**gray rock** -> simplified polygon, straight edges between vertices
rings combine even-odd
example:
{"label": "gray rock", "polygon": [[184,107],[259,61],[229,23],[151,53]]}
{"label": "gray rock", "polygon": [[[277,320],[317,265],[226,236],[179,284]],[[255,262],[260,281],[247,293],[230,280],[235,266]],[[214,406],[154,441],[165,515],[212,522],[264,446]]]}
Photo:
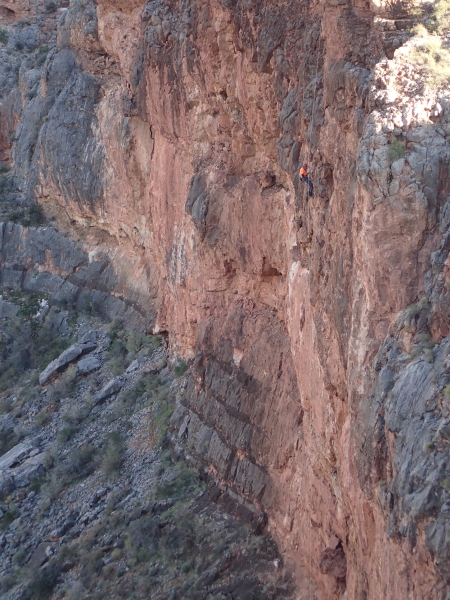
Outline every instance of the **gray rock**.
{"label": "gray rock", "polygon": [[10,525],[9,527],[10,531],[14,531],[18,529],[21,525],[22,524],[22,520],[21,517],[19,517],[13,521]]}
{"label": "gray rock", "polygon": [[95,405],[100,404],[113,395],[119,392],[123,385],[123,380],[120,376],[112,380],[102,388],[95,397]]}
{"label": "gray rock", "polygon": [[129,366],[126,370],[126,373],[131,373],[137,370],[139,367],[141,363],[141,360],[138,358],[136,358]]}
{"label": "gray rock", "polygon": [[10,450],[2,456],[0,458],[0,471],[13,467],[21,463],[24,459],[28,457],[32,449],[32,445],[29,441],[25,441],[16,445]]}
{"label": "gray rock", "polygon": [[37,24],[25,27],[19,31],[17,35],[18,41],[22,43],[28,50],[33,50],[39,46],[40,42],[40,30]]}
{"label": "gray rock", "polygon": [[0,471],[0,499],[2,499],[10,494],[14,491],[15,487],[14,480],[12,476],[8,473],[4,471]]}
{"label": "gray rock", "polygon": [[102,362],[95,356],[89,356],[82,359],[78,362],[77,369],[77,373],[80,375],[86,375],[100,368]]}
{"label": "gray rock", "polygon": [[66,350],[56,359],[49,364],[39,376],[39,383],[44,386],[52,377],[66,368],[71,363],[75,361],[84,355],[93,351],[97,346],[96,342],[92,341],[93,336],[92,332],[89,332],[77,343],[73,345]]}
{"label": "gray rock", "polygon": [[43,464],[45,453],[41,453],[28,459],[17,469],[13,471],[14,482],[16,487],[19,488],[27,487],[33,478],[36,478],[43,474],[45,470]]}
{"label": "gray rock", "polygon": [[4,300],[0,297],[0,319],[5,318],[11,318],[15,317],[19,309],[19,307],[11,303]]}
{"label": "gray rock", "polygon": [[41,567],[44,563],[48,561],[47,548],[51,547],[51,542],[41,542],[33,553],[29,562],[30,568],[37,568]]}

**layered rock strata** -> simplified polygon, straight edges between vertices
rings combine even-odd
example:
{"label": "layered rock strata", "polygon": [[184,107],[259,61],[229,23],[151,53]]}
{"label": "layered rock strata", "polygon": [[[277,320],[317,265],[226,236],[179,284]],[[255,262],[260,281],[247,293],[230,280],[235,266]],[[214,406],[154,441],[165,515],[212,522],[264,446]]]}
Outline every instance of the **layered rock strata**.
{"label": "layered rock strata", "polygon": [[[408,35],[406,14],[392,15],[388,7],[359,2],[289,2],[273,5],[260,1],[200,0],[129,2],[99,0],[98,5],[75,2],[59,16],[57,41],[41,68],[20,71],[19,84],[2,103],[15,132],[11,152],[18,193],[38,199],[48,211],[64,211],[95,238],[101,228],[115,238],[122,254],[133,257],[132,277],[154,313],[153,330],[168,330],[173,354],[194,360],[190,383],[173,417],[174,437],[185,441],[216,482],[216,494],[235,498],[259,527],[266,521],[298,576],[300,596],[323,598],[446,598],[448,575],[448,335],[448,181],[450,118],[448,88],[425,86],[427,75],[412,62],[415,42]],[[316,193],[310,200],[297,175],[300,162],[309,162]]]}

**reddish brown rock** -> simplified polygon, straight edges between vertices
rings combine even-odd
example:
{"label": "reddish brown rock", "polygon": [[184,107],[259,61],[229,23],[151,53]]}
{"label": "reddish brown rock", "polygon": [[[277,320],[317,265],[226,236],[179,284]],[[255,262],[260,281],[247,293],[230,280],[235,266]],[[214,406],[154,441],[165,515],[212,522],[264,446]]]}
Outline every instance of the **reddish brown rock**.
{"label": "reddish brown rock", "polygon": [[[415,89],[413,68],[388,39],[392,19],[386,13],[375,28],[376,6],[330,2],[310,5],[204,0],[186,3],[99,1],[96,14],[77,18],[70,14],[59,35],[59,49],[66,55],[67,77],[88,108],[70,113],[84,133],[80,144],[94,184],[86,192],[79,162],[56,163],[71,152],[64,139],[55,148],[50,130],[57,136],[67,120],[57,102],[41,132],[35,155],[36,192],[44,206],[66,211],[81,227],[90,226],[93,240],[101,228],[116,239],[118,274],[130,264],[119,256],[133,257],[134,295],[147,298],[157,312],[153,331],[169,331],[173,355],[193,360],[192,374],[173,420],[174,438],[188,439],[199,463],[215,478],[219,497],[232,498],[254,523],[267,523],[296,574],[301,594],[311,593],[313,579],[317,598],[427,598],[440,600],[445,586],[442,571],[436,570],[423,520],[413,542],[389,526],[395,491],[382,491],[394,481],[396,432],[383,433],[376,457],[368,431],[375,405],[376,357],[404,309],[427,293],[433,295],[432,334],[436,342],[447,334],[445,262],[433,292],[427,275],[438,250],[445,226],[439,231],[448,159],[445,148],[448,114],[437,109],[439,91]],[[302,161],[308,162],[316,193],[309,199],[297,173]],[[404,349],[411,346],[413,333],[398,334]],[[332,537],[343,543],[322,553]]]}

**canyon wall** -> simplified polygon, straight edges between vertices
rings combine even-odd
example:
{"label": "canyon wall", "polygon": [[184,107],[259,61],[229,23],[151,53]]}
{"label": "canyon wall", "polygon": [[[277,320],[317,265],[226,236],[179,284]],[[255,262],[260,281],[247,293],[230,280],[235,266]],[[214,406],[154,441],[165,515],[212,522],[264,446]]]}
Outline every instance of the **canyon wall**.
{"label": "canyon wall", "polygon": [[[69,8],[61,8],[19,69],[17,85],[5,78],[1,108],[1,150],[12,165],[18,199],[36,199],[61,228],[73,233],[79,241],[124,260],[112,262],[126,297],[139,303],[154,332],[168,331],[172,355],[191,360],[190,378],[172,418],[173,436],[211,476],[211,494],[217,502],[232,500],[258,531],[269,526],[297,580],[299,598],[398,599],[448,599],[450,523],[449,408],[450,397],[449,284],[448,263],[450,98],[447,85],[426,86],[427,73],[408,59],[415,43],[409,34],[410,21],[397,5],[341,0],[269,3],[263,0],[153,0],[149,2],[115,0],[73,1]],[[27,11],[42,19],[39,8],[2,3],[11,22]],[[315,189],[311,199],[297,173],[302,162],[307,161]],[[38,59],[42,42],[47,44],[43,61]]]}

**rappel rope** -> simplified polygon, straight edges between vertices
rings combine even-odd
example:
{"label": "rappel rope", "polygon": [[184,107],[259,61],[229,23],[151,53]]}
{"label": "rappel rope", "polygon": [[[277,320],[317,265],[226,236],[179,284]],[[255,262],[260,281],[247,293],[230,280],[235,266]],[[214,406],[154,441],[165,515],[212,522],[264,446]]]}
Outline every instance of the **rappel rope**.
{"label": "rappel rope", "polygon": [[[313,101],[311,115],[311,120],[306,134],[308,160],[304,162],[309,163],[311,155],[311,142],[314,124],[315,108],[318,78],[317,79],[320,51],[320,38],[319,36],[315,69]],[[313,342],[313,336],[312,315],[310,315],[309,366],[309,393],[310,419],[312,422],[312,355],[314,343]],[[308,542],[309,548],[309,594],[310,600],[312,600],[312,591],[311,587],[312,579],[312,519],[309,515],[309,538]],[[309,194],[308,188],[308,230],[308,239],[310,236],[312,241],[312,231],[311,214]],[[308,288],[310,294],[311,292],[311,248],[308,254]],[[308,493],[309,503],[311,500],[311,481],[310,470],[309,468],[307,473],[308,481]],[[302,104],[304,104],[305,86],[303,89]],[[322,20],[325,10],[325,3],[323,3]],[[310,429],[309,434],[311,438],[312,427],[310,422]],[[306,44],[305,39],[304,48]]]}

